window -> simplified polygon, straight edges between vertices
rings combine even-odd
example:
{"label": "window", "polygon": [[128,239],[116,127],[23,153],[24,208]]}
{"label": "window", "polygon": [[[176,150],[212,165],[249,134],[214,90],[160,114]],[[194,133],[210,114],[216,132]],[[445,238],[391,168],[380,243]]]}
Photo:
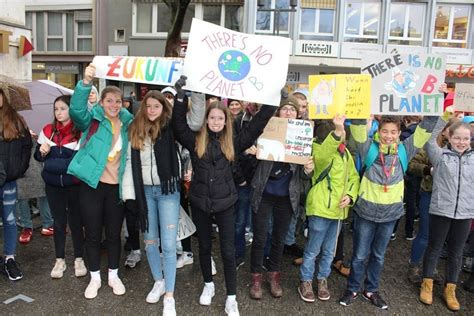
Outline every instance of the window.
{"label": "window", "polygon": [[468,29],[470,28],[469,23],[471,11],[471,6],[438,5],[436,11],[435,29],[434,32],[433,46],[467,48]]}
{"label": "window", "polygon": [[[285,12],[271,11],[273,12],[265,11],[259,11],[257,8],[257,14],[256,21],[255,32],[261,34],[266,34],[273,33],[281,35],[289,35],[289,12]],[[290,6],[290,0],[265,0],[265,5],[261,8],[266,9],[288,9]]]}
{"label": "window", "polygon": [[323,40],[332,41],[334,40],[335,18],[336,0],[332,1],[301,1],[300,28],[300,39],[309,40]]}
{"label": "window", "polygon": [[92,52],[92,10],[82,10],[80,11],[65,11],[26,12],[26,24],[32,31],[32,40],[36,52],[73,52],[77,51]]}
{"label": "window", "polygon": [[426,5],[421,3],[420,4],[398,3],[393,3],[391,6],[389,34],[389,44],[408,45],[422,45],[425,20]]}
{"label": "window", "polygon": [[381,5],[380,1],[369,0],[363,1],[348,0],[346,3],[345,14],[344,41],[349,42],[354,42],[377,43],[378,41],[380,16],[381,12]]}
{"label": "window", "polygon": [[[132,32],[134,36],[166,36],[171,27],[171,11],[165,3],[133,3],[133,16],[134,14]],[[195,4],[191,3],[187,8],[182,30],[183,33],[189,33],[193,18],[198,18],[208,22],[223,26],[235,30],[240,30],[241,24],[240,10],[241,6],[220,4],[216,5]]]}

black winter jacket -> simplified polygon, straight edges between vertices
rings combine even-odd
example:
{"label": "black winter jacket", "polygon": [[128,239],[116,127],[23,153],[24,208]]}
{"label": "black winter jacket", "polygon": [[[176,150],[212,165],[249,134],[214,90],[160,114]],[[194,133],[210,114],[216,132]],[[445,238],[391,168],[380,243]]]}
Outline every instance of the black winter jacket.
{"label": "black winter jacket", "polygon": [[[199,158],[195,150],[196,136],[187,125],[186,121],[187,97],[183,100],[177,99],[174,105],[172,121],[175,135],[178,141],[190,151],[193,168],[193,175],[189,194],[189,198],[191,205],[204,211],[211,213],[223,211],[233,206],[238,198],[232,172],[232,162],[227,160],[220,148],[219,134],[213,133],[209,131],[210,140],[205,154],[203,158]],[[274,112],[274,108],[265,104],[246,129],[234,138],[234,149],[236,155],[252,145],[255,140],[262,132],[268,121],[272,116]]]}
{"label": "black winter jacket", "polygon": [[19,138],[11,141],[5,141],[2,136],[0,143],[0,161],[3,165],[4,169],[6,173],[6,182],[12,181],[22,177],[28,168],[31,155],[32,144],[32,140],[29,132],[26,128],[23,135],[27,135]]}

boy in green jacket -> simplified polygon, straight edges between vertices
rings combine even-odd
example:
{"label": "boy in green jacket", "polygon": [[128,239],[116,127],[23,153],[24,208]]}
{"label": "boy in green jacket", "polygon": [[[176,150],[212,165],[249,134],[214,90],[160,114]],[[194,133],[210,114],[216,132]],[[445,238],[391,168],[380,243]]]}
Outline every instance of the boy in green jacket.
{"label": "boy in green jacket", "polygon": [[315,142],[313,143],[312,154],[315,166],[315,170],[312,180],[312,187],[308,194],[306,202],[306,212],[308,219],[308,226],[309,230],[308,239],[304,252],[303,264],[300,269],[300,275],[301,281],[298,289],[301,299],[306,302],[315,302],[315,296],[313,292],[312,284],[315,268],[315,259],[321,253],[317,278],[318,286],[318,298],[323,301],[330,299],[330,293],[327,286],[327,279],[331,271],[331,264],[333,260],[338,236],[341,225],[341,221],[347,218],[349,208],[356,199],[359,187],[359,177],[351,155],[344,145],[345,136],[344,125],[345,117],[337,115],[332,122],[326,121],[317,127]]}

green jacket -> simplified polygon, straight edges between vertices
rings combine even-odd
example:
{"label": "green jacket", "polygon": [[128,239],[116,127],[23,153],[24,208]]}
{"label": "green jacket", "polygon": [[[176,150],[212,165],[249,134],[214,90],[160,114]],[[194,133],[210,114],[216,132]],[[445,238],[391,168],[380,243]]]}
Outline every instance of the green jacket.
{"label": "green jacket", "polygon": [[[111,148],[113,139],[111,122],[106,117],[102,106],[96,104],[89,113],[87,106],[88,97],[91,90],[92,85],[86,86],[80,80],[75,88],[71,100],[69,112],[70,116],[73,121],[75,126],[83,132],[80,143],[81,147],[71,162],[68,169],[68,173],[76,177],[93,188],[97,188],[99,180],[103,173],[107,162],[109,152]],[[122,108],[119,114],[119,118],[122,123],[121,131],[122,143],[122,148],[120,160],[119,175],[120,193],[121,191],[122,178],[125,168],[126,158],[126,154],[128,146],[128,128],[134,116],[128,112],[128,110]],[[85,142],[92,120],[97,120],[99,123],[97,130],[90,138],[85,146],[81,145]]]}
{"label": "green jacket", "polygon": [[[338,150],[341,140],[336,138],[337,137],[331,132],[326,138],[322,144],[313,143],[312,154],[315,166],[312,181],[312,186],[308,194],[306,202],[306,212],[307,216],[317,216],[330,219],[345,219],[348,215],[349,207],[342,209],[339,208],[340,201],[345,195],[349,195],[354,203],[357,197],[359,188],[359,176],[355,167],[353,159],[349,151],[345,147],[342,155]],[[319,183],[315,183],[323,172],[328,174]]]}
{"label": "green jacket", "polygon": [[432,167],[431,163],[428,158],[427,153],[422,149],[421,149],[410,162],[408,167],[408,171],[412,174],[418,177],[422,177],[421,185],[420,186],[421,190],[428,192],[432,192],[433,179],[431,175],[430,171]]}

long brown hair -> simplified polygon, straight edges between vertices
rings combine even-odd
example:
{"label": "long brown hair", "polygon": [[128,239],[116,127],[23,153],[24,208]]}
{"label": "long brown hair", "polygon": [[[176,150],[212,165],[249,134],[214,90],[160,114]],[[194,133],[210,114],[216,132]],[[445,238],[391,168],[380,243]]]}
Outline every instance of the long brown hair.
{"label": "long brown hair", "polygon": [[[132,149],[142,150],[144,148],[144,144],[146,137],[150,137],[153,144],[159,136],[162,128],[168,125],[171,119],[172,109],[171,105],[160,91],[152,90],[146,94],[141,102],[137,113],[132,123],[129,128],[129,137]],[[147,113],[147,100],[151,98],[160,102],[163,108],[160,116],[155,121],[149,121]]]}
{"label": "long brown hair", "polygon": [[[233,142],[233,130],[232,125],[233,119],[228,107],[223,104],[219,101],[214,101],[207,107],[205,115],[206,121],[212,109],[219,109],[224,113],[225,117],[225,124],[219,138],[221,149],[224,155],[229,161],[233,161],[235,156]],[[209,142],[208,129],[207,121],[205,122],[201,128],[197,136],[196,141],[196,151],[199,158],[203,158],[206,152],[207,147]]]}
{"label": "long brown hair", "polygon": [[[53,103],[53,123],[52,121],[53,127],[53,134],[57,133],[57,132],[56,128],[59,122],[56,118],[55,113],[55,106],[58,101],[60,101],[64,103],[68,106],[69,109],[70,105],[71,95],[61,95],[56,98]],[[80,138],[81,134],[80,130],[79,130],[74,126],[72,129],[71,133],[73,137],[73,138],[78,139]]]}
{"label": "long brown hair", "polygon": [[0,130],[0,134],[5,141],[11,141],[19,138],[25,136],[28,131],[27,125],[22,116],[17,113],[13,108],[10,103],[6,95],[2,89],[0,89],[0,95],[3,100],[3,104],[0,110],[0,119],[2,130]]}

